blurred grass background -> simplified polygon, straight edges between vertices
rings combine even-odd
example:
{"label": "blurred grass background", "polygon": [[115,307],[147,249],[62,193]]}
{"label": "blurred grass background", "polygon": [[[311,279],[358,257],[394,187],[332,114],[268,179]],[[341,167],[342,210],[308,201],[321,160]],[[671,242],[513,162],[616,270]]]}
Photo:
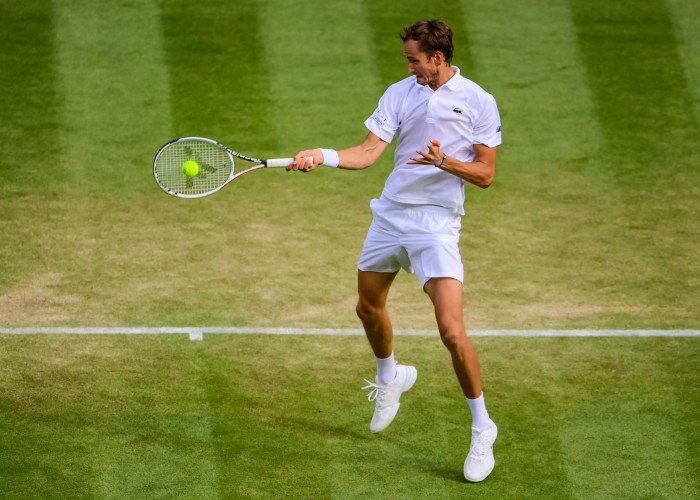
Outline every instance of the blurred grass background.
{"label": "blurred grass background", "polygon": [[[176,1],[0,0],[0,295],[0,326],[183,326],[359,327],[354,314],[356,262],[370,218],[368,201],[379,194],[392,165],[388,153],[372,168],[358,173],[324,169],[306,176],[273,171],[248,176],[211,198],[189,202],[165,196],[152,180],[151,159],[163,142],[180,135],[208,135],[252,156],[284,156],[306,147],[345,147],[365,136],[363,123],[387,85],[407,75],[397,32],[419,18],[441,17],[455,28],[456,66],[498,98],[504,130],[495,184],[486,191],[468,187],[462,249],[466,269],[465,312],[470,328],[698,328],[698,124],[700,120],[700,11],[690,0],[532,2],[467,0],[457,2],[317,1],[184,2]],[[366,429],[372,409],[357,391],[373,364],[363,338],[222,336],[191,344],[180,337],[2,336],[0,348],[0,497],[359,498],[450,498],[466,492],[476,498],[699,498],[697,339],[539,339],[477,338],[489,407],[500,428],[495,475],[481,485],[464,485],[460,472],[468,444],[468,414],[438,338],[400,338],[399,359],[416,364],[422,375],[388,434],[371,437]],[[413,276],[401,274],[389,301],[397,328],[433,328],[432,310]]]}
{"label": "blurred grass background", "polygon": [[[1,105],[4,118],[0,127],[1,214],[0,320],[6,325],[171,325],[354,326],[355,264],[370,217],[367,202],[379,194],[392,162],[388,153],[370,170],[355,172],[322,170],[305,176],[272,171],[249,177],[210,199],[188,202],[164,197],[151,178],[150,163],[159,146],[175,135],[208,135],[249,154],[282,156],[308,146],[343,147],[363,139],[363,123],[387,85],[407,75],[397,34],[403,25],[421,17],[440,16],[455,26],[456,64],[498,98],[504,129],[496,182],[486,192],[468,186],[462,250],[466,269],[465,308],[471,328],[690,328],[698,326],[698,74],[692,3],[651,1],[638,8],[623,0],[604,8],[583,1],[525,5],[510,2],[437,2],[428,9],[419,3],[337,2],[332,9],[319,2],[249,2],[223,6],[215,2],[117,2],[105,5],[84,1],[2,3],[2,14],[12,28],[2,31]],[[429,305],[412,276],[402,276],[392,297],[397,326],[432,327]],[[289,25],[310,27],[298,34]]]}

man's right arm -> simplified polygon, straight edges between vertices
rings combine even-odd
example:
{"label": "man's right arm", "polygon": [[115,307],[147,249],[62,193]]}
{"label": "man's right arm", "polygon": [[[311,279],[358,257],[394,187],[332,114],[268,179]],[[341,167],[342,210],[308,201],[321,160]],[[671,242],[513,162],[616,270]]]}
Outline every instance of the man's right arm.
{"label": "man's right arm", "polygon": [[[370,167],[381,155],[389,144],[370,131],[363,141],[359,145],[337,151],[339,163],[338,167],[351,170],[358,170]],[[323,154],[320,149],[314,149],[312,150],[305,150],[297,153],[292,164],[286,170],[297,170],[307,172],[312,170],[324,162]],[[313,158],[313,164],[309,165],[308,158]]]}

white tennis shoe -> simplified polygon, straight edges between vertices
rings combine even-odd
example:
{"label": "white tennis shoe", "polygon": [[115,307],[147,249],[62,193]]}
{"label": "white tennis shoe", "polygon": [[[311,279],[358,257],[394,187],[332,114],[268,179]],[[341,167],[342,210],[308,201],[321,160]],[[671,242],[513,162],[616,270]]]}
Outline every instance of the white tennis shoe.
{"label": "white tennis shoe", "polygon": [[492,471],[495,465],[495,459],[493,453],[493,446],[498,434],[497,426],[493,423],[492,427],[480,431],[472,426],[472,434],[470,450],[464,464],[464,475],[467,481],[474,482],[479,482],[484,480]]}
{"label": "white tennis shoe", "polygon": [[397,365],[397,373],[396,378],[392,382],[385,384],[373,383],[365,379],[368,385],[362,388],[364,390],[371,389],[367,396],[368,401],[376,401],[374,414],[370,426],[371,432],[376,433],[385,429],[391,424],[397,413],[400,405],[399,400],[402,393],[410,390],[413,386],[417,378],[417,370],[414,366]]}

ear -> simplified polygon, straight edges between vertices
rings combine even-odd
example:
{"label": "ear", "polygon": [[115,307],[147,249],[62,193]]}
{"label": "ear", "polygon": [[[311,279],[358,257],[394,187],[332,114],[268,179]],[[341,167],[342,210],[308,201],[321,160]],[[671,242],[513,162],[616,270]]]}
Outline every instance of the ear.
{"label": "ear", "polygon": [[435,51],[433,55],[435,59],[435,63],[438,65],[444,64],[445,62],[445,58],[444,54],[440,51]]}

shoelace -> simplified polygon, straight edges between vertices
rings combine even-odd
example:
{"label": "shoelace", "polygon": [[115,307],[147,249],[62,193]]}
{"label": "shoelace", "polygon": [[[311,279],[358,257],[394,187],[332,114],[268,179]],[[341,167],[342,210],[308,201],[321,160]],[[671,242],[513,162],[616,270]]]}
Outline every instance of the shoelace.
{"label": "shoelace", "polygon": [[378,384],[372,382],[366,379],[364,380],[369,385],[364,386],[361,390],[371,389],[367,396],[367,400],[371,402],[376,400],[378,396],[381,403],[384,393],[384,387]]}
{"label": "shoelace", "polygon": [[489,436],[491,435],[490,428],[478,434],[478,437],[471,451],[470,450],[471,459],[481,462],[486,458],[489,453],[491,449]]}

